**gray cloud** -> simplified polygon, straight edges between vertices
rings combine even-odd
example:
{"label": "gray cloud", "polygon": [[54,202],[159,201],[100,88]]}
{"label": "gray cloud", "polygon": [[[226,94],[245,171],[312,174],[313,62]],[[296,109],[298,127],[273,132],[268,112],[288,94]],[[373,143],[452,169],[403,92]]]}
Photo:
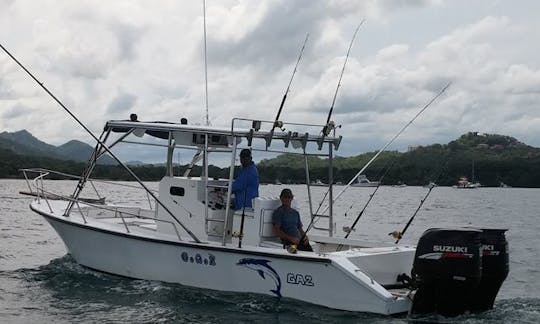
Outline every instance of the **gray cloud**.
{"label": "gray cloud", "polygon": [[[244,1],[207,1],[210,120],[215,126],[228,127],[232,116],[270,119],[274,118],[306,32],[310,37],[282,115],[286,120],[321,123],[326,119],[352,33],[362,17],[367,19],[354,44],[334,108],[334,120],[344,127],[340,130],[345,137],[339,155],[350,155],[377,148],[392,137],[446,82],[453,81],[452,87],[400,138],[395,147],[436,142],[445,143],[470,130],[505,134],[528,140],[528,144],[540,146],[540,137],[535,134],[540,125],[539,95],[540,77],[539,45],[529,40],[539,35],[540,26],[532,12],[503,2],[489,4],[429,0],[307,1]],[[42,81],[93,129],[100,129],[106,119],[123,118],[140,107],[152,107],[152,112],[137,112],[144,120],[177,120],[184,116],[194,123],[204,122],[204,66],[202,46],[202,10],[200,2],[168,2],[158,6],[136,1],[116,1],[107,6],[97,6],[92,3],[54,1],[45,3],[22,0],[0,4],[0,36]],[[0,61],[0,105],[3,109],[1,125],[13,124],[13,128],[24,128],[19,111],[13,107],[15,101],[28,108],[23,114],[33,114],[51,106],[50,99],[43,95],[14,64],[4,57]],[[59,121],[55,127],[40,127],[39,134],[59,141],[74,124]],[[531,6],[539,6],[534,2],[526,2]]]}
{"label": "gray cloud", "polygon": [[27,115],[31,113],[31,109],[28,107],[24,105],[19,103],[16,103],[5,109],[2,109],[1,115],[3,119],[16,119],[23,116]]}
{"label": "gray cloud", "polygon": [[137,97],[131,94],[127,93],[119,93],[116,97],[112,99],[107,108],[107,112],[112,114],[119,115],[129,111],[135,104],[137,100]]}

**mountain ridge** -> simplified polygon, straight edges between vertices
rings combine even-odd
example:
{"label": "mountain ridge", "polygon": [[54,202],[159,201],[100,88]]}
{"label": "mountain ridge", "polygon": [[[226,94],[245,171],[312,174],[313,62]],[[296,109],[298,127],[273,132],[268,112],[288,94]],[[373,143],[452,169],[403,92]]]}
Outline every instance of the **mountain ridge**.
{"label": "mountain ridge", "polygon": [[[24,129],[16,132],[9,132],[5,131],[0,134],[0,147],[10,150],[17,154],[22,155],[41,156],[61,160],[83,162],[88,160],[95,149],[86,143],[76,140],[71,140],[59,146],[55,146],[47,143],[40,140]],[[98,164],[109,165],[117,165],[116,161],[108,155],[104,155],[98,160]]]}

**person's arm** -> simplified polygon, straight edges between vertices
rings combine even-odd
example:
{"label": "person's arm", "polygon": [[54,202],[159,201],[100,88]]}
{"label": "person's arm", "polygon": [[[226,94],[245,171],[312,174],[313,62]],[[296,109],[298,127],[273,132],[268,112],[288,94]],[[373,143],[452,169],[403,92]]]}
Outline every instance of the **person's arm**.
{"label": "person's arm", "polygon": [[274,234],[275,234],[283,240],[288,242],[292,244],[298,245],[299,241],[297,238],[287,235],[286,233],[281,230],[280,225],[273,224],[273,230]]}
{"label": "person's arm", "polygon": [[249,169],[245,172],[246,176],[246,179],[245,179],[247,186],[254,189],[258,188],[259,184],[259,177],[258,172],[255,166],[253,165],[248,168]]}
{"label": "person's arm", "polygon": [[246,186],[246,172],[243,170],[245,169],[241,169],[237,177],[233,182],[232,187],[232,192],[235,193],[244,190]]}
{"label": "person's arm", "polygon": [[303,229],[303,225],[301,221],[299,213],[297,211],[298,223],[298,229],[301,235],[301,238],[303,238],[303,240],[307,242],[308,240],[306,233]]}

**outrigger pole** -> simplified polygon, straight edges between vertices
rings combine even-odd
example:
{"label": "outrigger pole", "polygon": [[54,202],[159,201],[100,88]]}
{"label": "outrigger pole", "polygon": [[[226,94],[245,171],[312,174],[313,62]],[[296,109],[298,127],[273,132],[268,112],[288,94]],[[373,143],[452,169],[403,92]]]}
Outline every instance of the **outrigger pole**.
{"label": "outrigger pole", "polygon": [[[387,168],[383,175],[379,178],[378,183],[374,191],[370,194],[369,198],[366,202],[356,218],[350,228],[350,229],[345,236],[345,238],[348,238],[350,234],[354,229],[360,219],[364,213],[369,204],[372,200],[374,196],[382,184],[382,181],[396,162],[398,161],[395,158],[391,165]],[[338,250],[340,250],[342,245],[338,246]]]}
{"label": "outrigger pole", "polygon": [[333,123],[331,123],[331,118],[333,111],[338,92],[341,85],[341,81],[343,76],[350,52],[358,31],[363,24],[365,20],[363,19],[357,27],[354,33],[349,46],[343,66],[340,75],[336,89],[334,95],[331,106],[328,113],[327,119],[325,125],[322,130],[323,136],[328,136],[330,132],[334,127]]}
{"label": "outrigger pole", "polygon": [[[94,135],[92,131],[83,124],[63,103],[46,88],[42,82],[41,82],[0,43],[0,46],[5,53],[12,59],[50,96],[83,128],[86,132],[122,166],[156,201],[190,236],[196,243],[201,243],[201,241],[181,222],[174,215],[154,194],[151,190],[148,189],[132,170],[119,159],[99,138]],[[87,181],[82,177],[80,181]]]}
{"label": "outrigger pole", "polygon": [[271,131],[272,134],[273,132],[276,127],[281,128],[282,124],[279,120],[279,118],[283,108],[288,94],[294,77],[297,70],[297,68],[302,57],[302,55],[309,37],[309,33],[308,32],[304,41],[292,74],[289,82],[283,97],[273,125]]}
{"label": "outrigger pole", "polygon": [[[347,184],[339,193],[333,201],[334,203],[351,185],[371,164],[380,154],[400,136],[419,116],[438,98],[451,86],[451,82],[449,82],[419,111],[406,125],[403,126],[403,127],[398,133],[377,152],[366,164]],[[324,210],[326,211],[328,207]]]}
{"label": "outrigger pole", "polygon": [[208,85],[207,64],[207,49],[206,28],[206,7],[205,0],[203,0],[203,13],[204,35],[204,49],[205,77],[205,95],[206,117],[206,126],[210,125],[209,119],[208,104]]}

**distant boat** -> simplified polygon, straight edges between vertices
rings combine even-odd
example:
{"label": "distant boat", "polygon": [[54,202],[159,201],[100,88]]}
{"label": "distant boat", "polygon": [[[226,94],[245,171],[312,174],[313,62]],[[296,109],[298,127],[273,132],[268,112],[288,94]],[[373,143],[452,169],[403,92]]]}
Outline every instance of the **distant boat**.
{"label": "distant boat", "polygon": [[480,187],[481,185],[481,184],[477,182],[475,183],[468,181],[468,178],[466,177],[460,177],[457,184],[453,186],[454,188],[461,189],[475,189]]}
{"label": "distant boat", "polygon": [[356,187],[376,187],[380,184],[379,183],[378,181],[371,181],[364,175],[359,175],[356,182],[352,184],[351,185],[351,186]]}
{"label": "distant boat", "polygon": [[473,189],[481,187],[481,185],[479,182],[475,182],[474,179],[475,174],[474,159],[472,162],[472,171],[471,169],[472,180],[468,182],[468,178],[463,176],[458,181],[457,185],[452,186],[455,188],[462,189]]}
{"label": "distant boat", "polygon": [[407,184],[403,183],[400,181],[396,184],[392,186],[394,187],[398,187],[400,188],[407,187]]}
{"label": "distant boat", "polygon": [[504,188],[510,188],[512,187],[508,185],[501,181],[499,185],[499,187]]}

